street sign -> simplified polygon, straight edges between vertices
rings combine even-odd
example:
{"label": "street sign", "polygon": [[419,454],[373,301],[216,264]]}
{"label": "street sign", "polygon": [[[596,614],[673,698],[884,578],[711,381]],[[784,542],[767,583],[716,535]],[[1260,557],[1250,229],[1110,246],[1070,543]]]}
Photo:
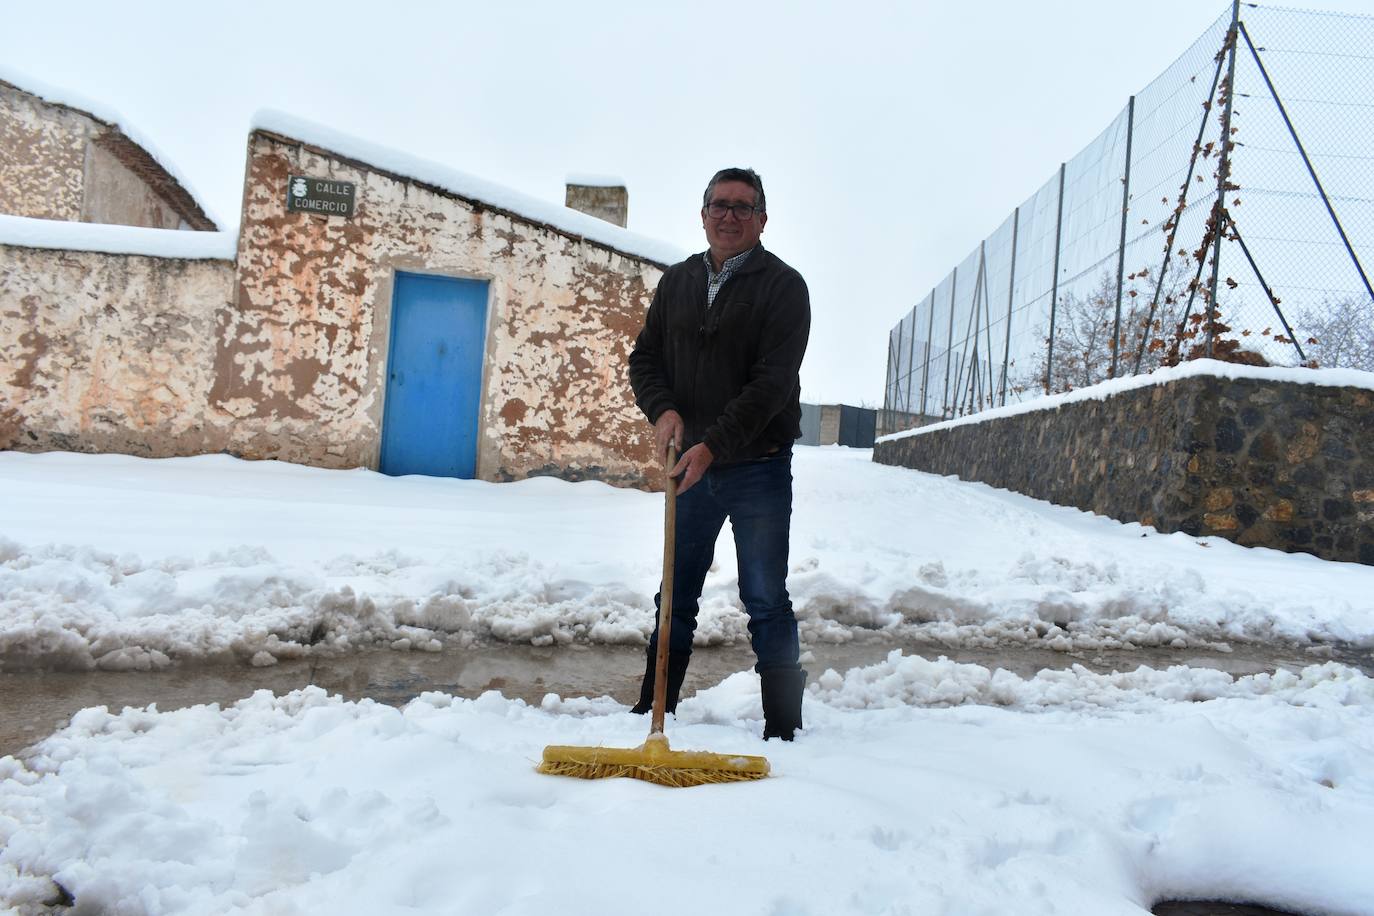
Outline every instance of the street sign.
{"label": "street sign", "polygon": [[354,214],[356,184],[331,179],[292,175],[288,178],[286,207],[290,211],[309,212],[320,215],[350,217]]}

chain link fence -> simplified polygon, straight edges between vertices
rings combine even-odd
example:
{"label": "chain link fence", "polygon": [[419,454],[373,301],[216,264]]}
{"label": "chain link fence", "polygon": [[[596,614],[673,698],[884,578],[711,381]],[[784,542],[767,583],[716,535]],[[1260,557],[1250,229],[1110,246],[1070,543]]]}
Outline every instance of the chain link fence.
{"label": "chain link fence", "polygon": [[1234,3],[1165,71],[1134,97],[1102,133],[1061,168],[928,293],[890,333],[880,435],[1205,356],[1258,365],[1345,367],[1374,371],[1374,181],[1374,18]]}

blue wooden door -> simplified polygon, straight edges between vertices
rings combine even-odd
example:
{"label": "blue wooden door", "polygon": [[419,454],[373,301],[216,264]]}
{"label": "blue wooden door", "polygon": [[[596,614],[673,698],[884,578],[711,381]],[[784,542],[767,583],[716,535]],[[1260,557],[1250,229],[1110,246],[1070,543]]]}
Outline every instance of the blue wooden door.
{"label": "blue wooden door", "polygon": [[464,478],[474,478],[487,310],[487,283],[480,281],[397,272],[393,292],[380,470],[389,475],[417,474]]}

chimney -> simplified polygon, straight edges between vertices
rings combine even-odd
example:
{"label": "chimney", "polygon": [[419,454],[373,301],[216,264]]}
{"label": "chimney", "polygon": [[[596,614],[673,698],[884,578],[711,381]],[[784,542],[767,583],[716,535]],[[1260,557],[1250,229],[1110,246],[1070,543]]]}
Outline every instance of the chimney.
{"label": "chimney", "polygon": [[628,193],[624,183],[618,178],[582,175],[569,175],[566,180],[565,206],[585,213],[621,227],[627,226],[628,206]]}

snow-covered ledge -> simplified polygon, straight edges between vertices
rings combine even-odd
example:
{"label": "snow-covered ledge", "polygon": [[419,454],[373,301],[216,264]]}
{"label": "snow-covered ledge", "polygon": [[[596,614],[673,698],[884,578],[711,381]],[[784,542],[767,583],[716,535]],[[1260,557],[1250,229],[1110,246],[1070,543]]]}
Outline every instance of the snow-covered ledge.
{"label": "snow-covered ledge", "polygon": [[1163,531],[1226,537],[1241,544],[1310,553],[1330,559],[1374,564],[1374,456],[1363,444],[1374,440],[1374,372],[1261,368],[1201,360],[1141,377],[1128,378],[879,438],[873,460],[978,481],[1127,521],[1138,521]]}
{"label": "snow-covered ledge", "polygon": [[191,231],[45,219],[0,214],[0,246],[135,255],[173,259],[233,261],[236,252],[237,231]]}

